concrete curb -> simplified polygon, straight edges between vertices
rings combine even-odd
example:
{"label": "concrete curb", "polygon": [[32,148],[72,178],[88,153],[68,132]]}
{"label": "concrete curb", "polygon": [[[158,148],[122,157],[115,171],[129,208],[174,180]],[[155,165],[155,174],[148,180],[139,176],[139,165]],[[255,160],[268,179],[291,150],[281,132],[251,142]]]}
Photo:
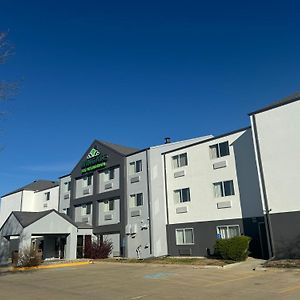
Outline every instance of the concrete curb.
{"label": "concrete curb", "polygon": [[84,262],[77,262],[65,263],[55,264],[43,265],[31,267],[17,267],[13,268],[10,272],[27,271],[43,269],[63,268],[66,267],[75,266],[79,266],[91,264],[95,263],[92,261],[86,261]]}

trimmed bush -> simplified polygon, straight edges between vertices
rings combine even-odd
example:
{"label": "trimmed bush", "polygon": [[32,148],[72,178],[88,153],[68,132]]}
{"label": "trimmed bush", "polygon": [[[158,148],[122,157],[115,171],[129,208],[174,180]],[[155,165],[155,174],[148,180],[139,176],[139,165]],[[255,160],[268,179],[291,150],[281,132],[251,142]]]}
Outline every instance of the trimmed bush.
{"label": "trimmed bush", "polygon": [[97,259],[101,259],[108,258],[112,251],[113,246],[112,243],[112,242],[105,240],[104,241],[99,243],[95,242],[92,242],[87,245],[86,244],[85,252],[85,256],[86,258]]}
{"label": "trimmed bush", "polygon": [[248,257],[249,251],[248,251],[251,238],[246,236],[238,236],[240,237],[235,237],[228,239],[221,239],[216,241],[215,248],[215,255],[225,260],[242,261],[243,261]]}
{"label": "trimmed bush", "polygon": [[37,249],[32,248],[34,247],[31,247],[24,249],[19,253],[17,261],[17,266],[20,267],[28,267],[37,266],[41,264],[42,262],[42,252]]}

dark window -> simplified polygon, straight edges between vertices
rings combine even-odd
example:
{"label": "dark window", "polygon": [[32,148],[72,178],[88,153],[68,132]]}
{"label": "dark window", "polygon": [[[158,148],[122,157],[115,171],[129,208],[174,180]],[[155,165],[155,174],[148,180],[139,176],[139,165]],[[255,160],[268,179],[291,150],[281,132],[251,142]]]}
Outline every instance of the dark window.
{"label": "dark window", "polygon": [[172,157],[173,163],[173,168],[177,168],[181,167],[186,166],[188,165],[187,154],[188,153],[182,153],[184,154],[177,155]]}
{"label": "dark window", "polygon": [[109,211],[113,211],[114,209],[114,200],[110,200],[109,203]]}
{"label": "dark window", "polygon": [[50,200],[50,192],[46,192],[45,195],[46,201]]}
{"label": "dark window", "polygon": [[183,189],[182,190],[182,195],[180,203],[181,202],[189,202],[190,200],[190,190],[189,188],[185,188]]}
{"label": "dark window", "polygon": [[109,169],[109,180],[110,180],[114,179],[115,175],[115,169],[113,168],[111,169]]}
{"label": "dark window", "polygon": [[210,157],[213,159],[229,155],[230,154],[229,149],[229,144],[227,140],[226,142],[224,142],[210,146]]}
{"label": "dark window", "polygon": [[220,150],[220,157],[221,157],[229,155],[229,145],[227,140],[226,142],[224,142],[219,144]]}
{"label": "dark window", "polygon": [[142,171],[142,160],[138,160],[137,162],[136,160],[136,163],[135,170],[136,168],[135,172],[137,173]]}
{"label": "dark window", "polygon": [[87,178],[87,184],[89,187],[92,183],[92,175],[89,175]]}
{"label": "dark window", "polygon": [[235,195],[234,194],[234,189],[233,182],[232,180],[230,181],[224,181],[224,192],[225,196]]}
{"label": "dark window", "polygon": [[86,205],[86,213],[87,215],[91,214],[91,205],[92,207],[91,203],[90,203]]}
{"label": "dark window", "polygon": [[142,206],[143,204],[143,194],[142,193],[138,193],[137,195],[136,193],[136,206]]}

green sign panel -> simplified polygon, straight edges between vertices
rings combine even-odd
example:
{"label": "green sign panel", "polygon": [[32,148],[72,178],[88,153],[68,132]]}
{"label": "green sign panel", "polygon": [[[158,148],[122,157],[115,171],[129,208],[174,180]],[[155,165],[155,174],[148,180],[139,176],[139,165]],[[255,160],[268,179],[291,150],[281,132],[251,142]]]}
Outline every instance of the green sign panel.
{"label": "green sign panel", "polygon": [[106,154],[102,154],[99,150],[94,147],[95,148],[92,148],[87,156],[87,160],[81,165],[81,172],[82,174],[102,168],[106,167],[106,163],[108,158],[108,155]]}

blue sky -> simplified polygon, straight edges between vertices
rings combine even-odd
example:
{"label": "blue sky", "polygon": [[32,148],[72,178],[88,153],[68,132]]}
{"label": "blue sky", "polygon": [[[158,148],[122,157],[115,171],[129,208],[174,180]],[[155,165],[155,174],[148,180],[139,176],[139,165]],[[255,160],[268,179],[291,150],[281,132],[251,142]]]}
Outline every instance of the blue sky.
{"label": "blue sky", "polygon": [[0,79],[22,79],[22,86],[17,97],[5,104],[1,103],[0,110],[8,111],[7,118],[0,120],[0,144],[4,146],[0,154],[0,195],[40,178],[45,179],[54,179],[69,172],[95,138],[139,148],[161,143],[166,135],[176,140],[210,134],[217,135],[249,125],[248,113],[299,90],[300,40],[300,5],[298,1],[156,1],[46,0],[40,1],[2,0],[0,12],[0,30],[9,30],[9,39],[16,45],[16,53],[6,64],[0,66]]}

